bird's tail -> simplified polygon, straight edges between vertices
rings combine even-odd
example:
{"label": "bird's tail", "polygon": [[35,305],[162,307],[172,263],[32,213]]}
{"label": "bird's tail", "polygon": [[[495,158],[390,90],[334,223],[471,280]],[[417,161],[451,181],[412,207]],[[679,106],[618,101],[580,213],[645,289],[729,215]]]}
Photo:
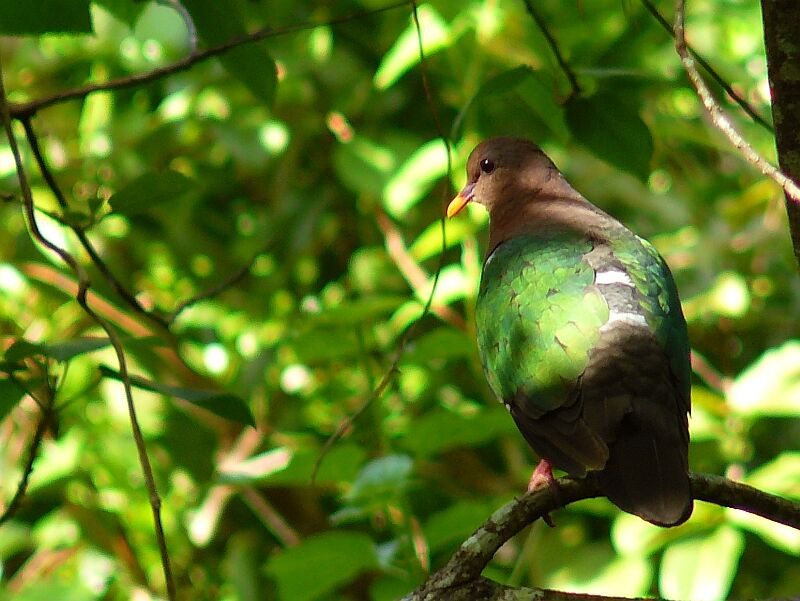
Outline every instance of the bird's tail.
{"label": "bird's tail", "polygon": [[617,439],[610,445],[610,455],[604,469],[596,474],[602,492],[622,510],[639,516],[647,521],[660,526],[675,526],[687,520],[692,513],[693,505],[687,463],[687,445],[674,423],[675,417],[647,402],[648,410],[633,412],[626,417],[618,431]]}

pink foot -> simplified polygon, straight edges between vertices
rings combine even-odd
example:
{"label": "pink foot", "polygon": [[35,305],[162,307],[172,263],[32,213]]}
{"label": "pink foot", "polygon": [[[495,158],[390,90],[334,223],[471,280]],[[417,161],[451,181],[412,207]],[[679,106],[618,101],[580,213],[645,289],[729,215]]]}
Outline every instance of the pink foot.
{"label": "pink foot", "polygon": [[547,460],[542,459],[533,472],[530,478],[527,489],[528,492],[533,492],[548,486],[558,486],[555,477],[553,476],[551,464]]}
{"label": "pink foot", "polygon": [[[556,494],[558,494],[558,484],[552,472],[551,464],[546,460],[542,458],[530,477],[527,489],[528,494],[544,488],[552,486]],[[549,514],[546,514],[541,517],[545,523],[552,528],[555,524]]]}

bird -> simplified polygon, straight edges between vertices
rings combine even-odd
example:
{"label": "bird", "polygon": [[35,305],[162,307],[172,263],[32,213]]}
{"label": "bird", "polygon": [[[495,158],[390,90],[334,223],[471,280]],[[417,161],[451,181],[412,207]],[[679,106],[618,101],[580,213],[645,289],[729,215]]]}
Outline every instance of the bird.
{"label": "bird", "polygon": [[489,387],[508,410],[524,438],[541,459],[532,476],[528,490],[557,484],[551,469],[555,467],[574,477],[595,477],[601,493],[622,510],[661,527],[678,526],[690,517],[693,507],[688,464],[691,365],[688,332],[676,285],[667,263],[653,246],[574,190],[547,155],[534,142],[518,137],[495,137],[476,145],[466,162],[467,183],[449,204],[445,213],[451,219],[471,201],[483,205],[489,212],[489,237],[475,309],[478,352]]}

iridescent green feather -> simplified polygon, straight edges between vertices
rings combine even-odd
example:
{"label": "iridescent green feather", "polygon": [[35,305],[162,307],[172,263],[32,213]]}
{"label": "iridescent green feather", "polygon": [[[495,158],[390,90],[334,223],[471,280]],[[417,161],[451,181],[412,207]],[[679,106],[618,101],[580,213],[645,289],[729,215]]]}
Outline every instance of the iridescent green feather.
{"label": "iridescent green feather", "polygon": [[479,352],[490,386],[498,397],[504,400],[515,399],[526,403],[526,413],[535,415],[557,408],[566,400],[568,393],[588,363],[590,352],[597,340],[600,327],[608,321],[608,307],[599,292],[593,287],[594,271],[582,258],[593,248],[590,242],[576,234],[565,233],[544,239],[531,236],[519,236],[499,246],[484,269],[476,310]]}
{"label": "iridescent green feather", "polygon": [[[528,415],[538,415],[563,405],[589,361],[589,355],[609,317],[609,308],[598,288],[593,286],[595,271],[584,258],[594,249],[592,242],[576,233],[561,233],[545,238],[519,236],[499,246],[484,269],[476,310],[479,352],[490,386],[500,399],[525,403]],[[642,312],[656,338],[665,350],[683,398],[689,399],[688,340],[677,291],[668,267],[651,244],[625,230],[611,242],[613,259],[624,267],[640,294],[639,300]]]}

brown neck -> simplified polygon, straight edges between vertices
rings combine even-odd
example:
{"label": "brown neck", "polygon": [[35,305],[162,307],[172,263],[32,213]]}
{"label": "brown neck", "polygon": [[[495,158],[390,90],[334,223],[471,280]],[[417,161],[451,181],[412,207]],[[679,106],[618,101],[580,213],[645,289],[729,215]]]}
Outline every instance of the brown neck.
{"label": "brown neck", "polygon": [[493,206],[490,211],[490,232],[487,256],[500,244],[516,236],[524,234],[547,234],[560,231],[577,231],[591,238],[598,237],[615,220],[586,200],[559,175],[546,182],[545,186],[535,191],[515,192],[509,191],[507,198]]}

